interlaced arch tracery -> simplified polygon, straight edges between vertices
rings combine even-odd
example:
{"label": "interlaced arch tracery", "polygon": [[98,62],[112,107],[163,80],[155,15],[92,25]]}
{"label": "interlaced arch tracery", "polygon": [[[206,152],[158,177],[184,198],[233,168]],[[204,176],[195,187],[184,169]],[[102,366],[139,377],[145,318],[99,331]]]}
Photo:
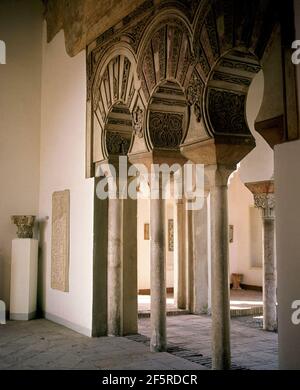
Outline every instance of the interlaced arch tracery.
{"label": "interlaced arch tracery", "polygon": [[[188,130],[176,129],[180,116],[167,122],[181,135],[181,151],[189,158],[195,155],[194,148],[204,142],[211,142],[215,145],[213,155],[228,155],[228,147],[240,144],[240,152],[236,153],[236,159],[240,159],[254,147],[254,139],[248,127],[245,111],[248,90],[253,78],[264,66],[265,53],[271,52],[275,33],[280,34],[280,9],[279,2],[270,0],[242,1],[228,0],[200,1],[189,1],[165,1],[156,6],[150,1],[146,1],[131,14],[98,38],[95,42],[88,46],[87,61],[88,90],[87,95],[89,112],[88,119],[87,172],[88,176],[93,175],[94,165],[107,157],[106,147],[99,146],[99,142],[104,142],[103,135],[107,133],[107,123],[117,116],[116,110],[126,109],[128,115],[124,117],[129,135],[130,121],[132,128],[130,146],[126,143],[126,153],[150,152],[156,146],[171,149],[178,146],[173,137],[162,137],[158,145],[154,145],[149,122],[153,121],[153,114],[150,108],[162,84],[178,85],[185,97],[184,103],[187,107],[191,107]],[[161,111],[169,98],[168,93],[161,101],[162,107]],[[280,114],[284,115],[284,105],[282,101]],[[156,118],[160,116],[162,121],[162,111]]]}

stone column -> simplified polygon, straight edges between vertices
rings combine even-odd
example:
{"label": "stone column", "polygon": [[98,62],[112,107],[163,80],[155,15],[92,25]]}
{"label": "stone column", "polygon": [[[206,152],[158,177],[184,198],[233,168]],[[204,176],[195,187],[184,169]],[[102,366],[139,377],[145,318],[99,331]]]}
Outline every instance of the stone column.
{"label": "stone column", "polygon": [[174,229],[174,291],[174,297],[175,305],[180,309],[186,309],[187,304],[186,297],[186,263],[185,240],[185,233],[186,229],[185,222],[185,204],[184,199],[177,199],[175,208]]}
{"label": "stone column", "polygon": [[230,369],[231,365],[230,336],[230,305],[228,267],[229,269],[228,224],[228,210],[227,193],[228,189],[227,185],[230,174],[234,171],[235,167],[230,167],[218,165],[210,165],[205,167],[205,172],[209,181],[211,200],[211,279],[212,300],[211,304],[212,322],[212,369]]}
{"label": "stone column", "polygon": [[108,296],[108,335],[120,336],[122,333],[121,313],[122,309],[122,221],[122,216],[123,200],[119,199],[109,199],[108,210],[108,254],[107,258],[108,264],[108,276],[107,280],[108,288],[107,292]]}
{"label": "stone column", "polygon": [[204,203],[202,209],[193,211],[193,238],[194,246],[193,244],[194,252],[194,311],[195,314],[205,314],[208,310],[208,224],[207,203],[207,199],[209,192],[205,190],[204,197]]}
{"label": "stone column", "polygon": [[193,313],[194,309],[194,279],[195,275],[194,270],[194,253],[193,220],[193,216],[194,210],[186,210],[186,238],[185,243],[186,241],[187,276],[187,306],[190,313]]}
{"label": "stone column", "polygon": [[117,199],[111,198],[108,201],[108,242],[107,261],[108,265],[107,270],[107,297],[108,335],[121,336],[137,333],[137,201],[132,199],[123,199],[123,196],[117,193]]}
{"label": "stone column", "polygon": [[274,186],[273,181],[264,181],[266,182],[248,183],[246,185],[254,195],[255,206],[260,209],[263,221],[263,328],[268,331],[274,331],[277,329],[276,286],[277,277],[275,255],[275,209]]}
{"label": "stone column", "polygon": [[151,236],[151,270],[150,274],[151,280],[150,282],[151,286],[151,339],[150,348],[152,352],[162,352],[166,350],[166,267],[165,221],[165,201],[162,197],[162,182],[160,177],[159,184],[159,199],[150,199],[150,214]]}

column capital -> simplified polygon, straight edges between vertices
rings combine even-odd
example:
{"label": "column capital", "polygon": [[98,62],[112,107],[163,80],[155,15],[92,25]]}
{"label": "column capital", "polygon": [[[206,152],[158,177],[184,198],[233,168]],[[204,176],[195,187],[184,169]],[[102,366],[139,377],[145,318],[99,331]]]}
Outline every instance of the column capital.
{"label": "column capital", "polygon": [[11,220],[17,227],[17,237],[20,238],[33,238],[33,228],[35,220],[36,217],[31,215],[13,215],[15,216],[11,216]]}
{"label": "column capital", "polygon": [[175,199],[175,204],[178,205],[184,205],[185,204],[185,200],[182,196],[182,198]]}
{"label": "column capital", "polygon": [[216,186],[227,186],[229,177],[236,169],[236,165],[222,165],[216,164],[214,165],[205,165],[205,176],[206,176],[208,180],[208,184],[210,189]]}
{"label": "column capital", "polygon": [[262,214],[263,218],[267,219],[271,219],[275,218],[275,195],[273,194],[255,194],[254,197],[255,207],[256,207],[262,210]]}
{"label": "column capital", "polygon": [[275,219],[275,204],[274,183],[273,179],[268,181],[265,181],[249,183],[245,183],[245,186],[251,191],[254,196],[254,201],[255,207],[261,209],[262,213],[262,217],[265,219]]}

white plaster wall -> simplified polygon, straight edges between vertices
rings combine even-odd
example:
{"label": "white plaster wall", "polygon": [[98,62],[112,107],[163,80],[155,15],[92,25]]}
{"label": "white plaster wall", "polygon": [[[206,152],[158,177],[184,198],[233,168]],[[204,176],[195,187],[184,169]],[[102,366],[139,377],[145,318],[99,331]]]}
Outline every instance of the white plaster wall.
{"label": "white plaster wall", "polygon": [[300,228],[299,224],[300,218],[299,196],[300,192],[300,181],[299,177],[300,167],[300,141],[296,141],[290,143],[279,145],[275,147],[275,169],[276,203],[277,264],[278,272],[278,296],[279,361],[281,369],[300,369],[300,325],[294,325],[291,320],[293,311],[291,307],[293,302],[300,299],[300,285],[299,281],[300,273],[300,241],[299,236]]}
{"label": "white plaster wall", "polygon": [[[262,267],[252,267],[253,245],[250,232],[251,227],[250,212],[250,208],[253,208],[253,196],[240,179],[239,171],[234,173],[230,180],[228,195],[229,215],[229,224],[234,226],[234,235],[233,242],[229,244],[230,273],[240,273],[244,275],[243,280],[244,284],[255,286],[262,286]],[[256,215],[258,228],[262,229],[259,211]]]}
{"label": "white plaster wall", "polygon": [[[92,319],[92,276],[93,224],[93,179],[85,180],[85,126],[86,84],[85,55],[84,51],[72,58],[66,54],[64,42],[64,35],[61,30],[50,44],[46,44],[46,29],[44,24],[43,47],[42,102],[41,150],[39,214],[41,219],[50,218],[43,223],[43,230],[41,236],[41,271],[40,278],[43,282],[43,288],[40,299],[47,317],[53,319],[85,334],[90,334]],[[52,192],[70,189],[70,291],[66,293],[51,289],[51,234]]]}
{"label": "white plaster wall", "polygon": [[[138,251],[138,289],[150,289],[150,240],[144,240],[144,223],[150,223],[150,201],[146,199],[139,199],[138,202],[138,225],[137,229]],[[174,287],[174,252],[169,251],[168,244],[168,219],[174,219],[174,209],[172,201],[166,201],[166,214],[165,218],[166,238],[166,278],[167,288],[170,288]]]}
{"label": "white plaster wall", "polygon": [[11,250],[11,240],[16,237],[16,227],[10,222],[10,216],[14,214],[38,214],[39,170],[39,148],[41,80],[42,20],[42,11],[41,2],[37,0],[20,1],[14,0],[0,0],[0,39],[6,42],[6,65],[0,65],[0,177],[1,185],[0,208],[0,300],[4,300],[9,307],[9,293]]}
{"label": "white plaster wall", "polygon": [[240,175],[241,179],[244,183],[249,182],[268,180],[273,176],[274,170],[274,160],[273,151],[264,139],[255,131],[254,124],[255,121],[262,103],[264,87],[264,82],[263,71],[261,71],[255,77],[249,89],[247,100],[246,113],[248,125],[256,141],[256,147],[240,162]]}
{"label": "white plaster wall", "polygon": [[149,200],[145,199],[138,199],[138,218],[137,233],[138,255],[138,289],[150,289],[150,240],[144,240],[144,224],[150,224],[150,204]]}
{"label": "white plaster wall", "polygon": [[[234,225],[234,242],[229,244],[230,262],[230,273],[242,273],[244,276],[243,283],[256,286],[262,286],[262,267],[252,267],[252,256],[258,257],[258,254],[253,254],[253,251],[258,249],[251,242],[250,208],[254,206],[253,196],[250,192],[244,185],[244,183],[268,180],[272,178],[274,171],[274,155],[273,151],[263,138],[254,130],[254,123],[257,117],[263,99],[264,81],[262,70],[254,79],[249,90],[247,101],[246,114],[249,127],[256,141],[256,146],[241,162],[238,167],[238,172],[230,179],[228,196],[229,208],[229,223]],[[261,228],[261,222],[258,212],[255,221],[258,229]]]}

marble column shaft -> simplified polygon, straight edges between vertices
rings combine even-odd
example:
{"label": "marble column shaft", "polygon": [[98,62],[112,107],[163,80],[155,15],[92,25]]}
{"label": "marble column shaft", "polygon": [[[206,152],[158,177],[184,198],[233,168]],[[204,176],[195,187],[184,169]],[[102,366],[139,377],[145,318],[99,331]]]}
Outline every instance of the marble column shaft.
{"label": "marble column shaft", "polygon": [[229,278],[228,274],[229,270],[228,221],[228,215],[227,186],[229,175],[233,172],[234,168],[212,165],[214,166],[207,166],[205,171],[210,183],[211,205],[211,267],[212,305],[211,309],[212,317],[212,368],[219,370],[230,369],[231,365],[230,334],[230,306],[229,283]]}
{"label": "marble column shaft", "polygon": [[186,266],[185,233],[186,229],[185,218],[185,203],[183,199],[177,199],[175,207],[174,232],[174,271],[175,269],[174,275],[175,279],[174,286],[174,296],[175,304],[178,309],[186,309],[187,304],[186,293]]}
{"label": "marble column shaft", "polygon": [[256,207],[260,207],[263,221],[263,303],[264,309],[263,324],[264,330],[273,331],[277,329],[276,288],[276,282],[277,278],[275,254],[275,205],[274,194],[260,194],[254,196]]}
{"label": "marble column shaft", "polygon": [[194,210],[186,210],[186,248],[187,270],[187,306],[190,313],[194,313],[194,303],[195,299],[194,294],[195,281],[194,278],[195,274],[194,249],[193,224],[193,216]]}
{"label": "marble column shaft", "polygon": [[109,335],[120,336],[137,333],[137,201],[133,199],[121,199],[118,193],[117,199],[111,198],[108,201],[108,241],[107,262],[108,266],[107,271],[107,296],[108,324],[107,329]]}
{"label": "marble column shaft", "polygon": [[108,210],[108,277],[107,281],[108,287],[108,335],[120,336],[122,333],[121,313],[122,309],[122,221],[122,217],[123,199],[109,199]]}
{"label": "marble column shaft", "polygon": [[159,182],[160,194],[159,199],[150,199],[150,214],[151,236],[151,260],[150,267],[151,303],[151,337],[150,348],[152,352],[162,352],[166,350],[167,343],[166,338],[166,254],[165,231],[165,201],[162,197],[162,184],[160,179]]}
{"label": "marble column shaft", "polygon": [[199,210],[193,211],[193,229],[194,275],[194,314],[202,314],[207,313],[208,309],[208,221],[207,198],[209,193],[207,190],[204,195],[204,200],[203,207]]}

